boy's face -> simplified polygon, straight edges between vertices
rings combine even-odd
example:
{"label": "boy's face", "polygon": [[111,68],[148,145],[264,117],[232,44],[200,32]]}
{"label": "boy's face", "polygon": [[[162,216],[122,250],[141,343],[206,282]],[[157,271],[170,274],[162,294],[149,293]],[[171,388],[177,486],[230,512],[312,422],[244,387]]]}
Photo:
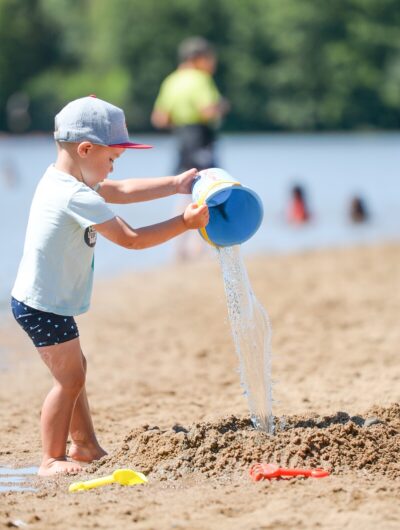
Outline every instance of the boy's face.
{"label": "boy's face", "polygon": [[93,144],[89,142],[82,142],[78,147],[78,153],[80,157],[80,166],[83,178],[86,184],[92,187],[107,178],[108,174],[112,172],[114,161],[126,150],[123,148],[110,147]]}

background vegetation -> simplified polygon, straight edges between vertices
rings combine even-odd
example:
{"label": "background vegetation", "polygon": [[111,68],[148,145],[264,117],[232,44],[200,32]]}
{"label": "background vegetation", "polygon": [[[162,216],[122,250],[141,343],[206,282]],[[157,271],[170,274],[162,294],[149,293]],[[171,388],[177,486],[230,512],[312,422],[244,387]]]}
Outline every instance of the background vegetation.
{"label": "background vegetation", "polygon": [[161,81],[176,65],[176,47],[182,39],[191,35],[202,35],[214,43],[220,56],[216,79],[221,91],[231,102],[232,110],[224,125],[226,130],[342,130],[376,128],[397,129],[400,124],[400,0],[0,0],[0,129],[16,132],[52,129],[54,115],[68,100],[92,93],[123,107],[131,130],[150,130],[149,115]]}

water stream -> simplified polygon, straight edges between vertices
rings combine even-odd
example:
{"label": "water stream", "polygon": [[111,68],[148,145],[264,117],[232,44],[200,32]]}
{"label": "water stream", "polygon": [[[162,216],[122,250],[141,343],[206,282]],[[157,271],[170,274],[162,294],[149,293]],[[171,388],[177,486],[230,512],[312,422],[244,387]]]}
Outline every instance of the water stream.
{"label": "water stream", "polygon": [[272,434],[274,429],[274,421],[272,411],[271,348],[271,338],[272,330],[267,312],[255,296],[250,283],[244,261],[241,252],[241,247],[238,245],[230,247],[218,247],[218,254],[221,267],[227,301],[228,312],[235,349],[239,360],[240,381],[248,402],[252,422],[255,428]]}

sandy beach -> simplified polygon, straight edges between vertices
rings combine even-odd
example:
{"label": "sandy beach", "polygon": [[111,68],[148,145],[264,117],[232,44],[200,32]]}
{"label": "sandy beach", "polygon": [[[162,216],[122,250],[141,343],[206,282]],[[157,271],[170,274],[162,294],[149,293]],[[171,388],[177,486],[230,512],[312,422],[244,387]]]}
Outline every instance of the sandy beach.
{"label": "sandy beach", "polygon": [[[131,468],[147,473],[149,484],[132,487],[113,485],[78,493],[68,493],[68,484],[79,479],[70,477],[43,479],[32,476],[26,484],[36,491],[0,492],[0,527],[48,530],[111,528],[220,530],[237,529],[398,529],[400,525],[400,244],[305,252],[295,255],[253,257],[245,260],[253,290],[270,315],[273,331],[273,376],[277,432],[273,437],[256,431],[250,425],[247,404],[239,384],[238,363],[231,336],[221,274],[217,259],[172,266],[157,271],[124,275],[115,280],[96,280],[90,313],[77,318],[84,352],[88,359],[87,388],[98,438],[109,454],[100,461],[87,467],[79,480],[105,475],[118,468]],[[41,456],[39,421],[41,404],[52,383],[49,374],[20,328],[10,317],[0,330],[1,359],[0,368],[0,467],[37,467]],[[253,482],[249,475],[250,466],[257,461],[300,467],[323,467],[332,473],[324,479],[301,478]]]}

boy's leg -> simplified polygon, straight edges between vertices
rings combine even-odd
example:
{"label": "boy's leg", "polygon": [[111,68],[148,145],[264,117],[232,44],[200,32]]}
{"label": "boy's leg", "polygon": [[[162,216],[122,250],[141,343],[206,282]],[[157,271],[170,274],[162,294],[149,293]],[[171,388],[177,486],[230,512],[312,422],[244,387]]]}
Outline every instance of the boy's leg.
{"label": "boy's leg", "polygon": [[41,419],[41,430],[43,450],[43,459],[38,473],[43,476],[52,475],[56,473],[78,473],[82,468],[77,464],[66,460],[66,444],[72,416],[76,401],[85,384],[85,373],[79,339],[77,338],[60,344],[37,348],[43,360],[50,370],[54,378],[54,386],[46,397],[42,408]]}
{"label": "boy's leg", "polygon": [[[72,416],[70,428],[70,433],[72,442],[67,455],[76,460],[84,462],[89,462],[98,459],[107,454],[98,443],[93,426],[85,385],[81,391],[76,401]],[[85,375],[87,365],[85,356],[81,352]]]}

